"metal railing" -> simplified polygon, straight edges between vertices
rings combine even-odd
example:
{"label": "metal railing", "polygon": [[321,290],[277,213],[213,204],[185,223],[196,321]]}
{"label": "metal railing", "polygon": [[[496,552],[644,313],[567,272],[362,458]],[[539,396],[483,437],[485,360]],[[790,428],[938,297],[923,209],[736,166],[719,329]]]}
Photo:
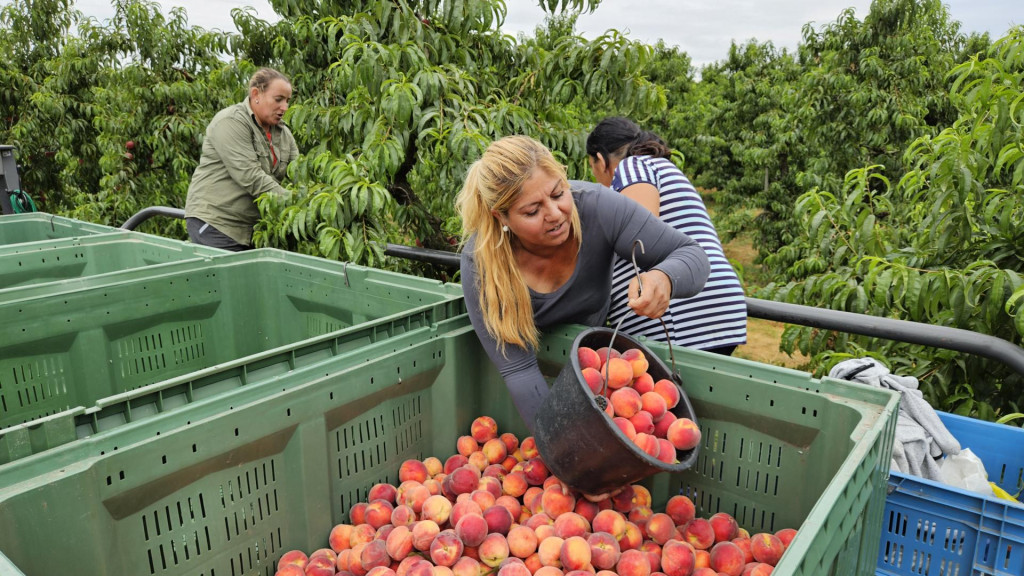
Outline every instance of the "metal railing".
{"label": "metal railing", "polygon": [[[939,326],[923,323],[880,317],[747,297],[746,302],[749,316],[754,318],[922,345],[968,353],[1000,361],[1019,374],[1024,376],[1024,348],[1002,339],[967,330]],[[385,254],[451,268],[459,268],[459,254],[450,252],[388,243],[385,248]],[[144,209],[131,217],[120,228],[132,230],[149,218],[156,216],[184,218],[184,209],[157,206]]]}

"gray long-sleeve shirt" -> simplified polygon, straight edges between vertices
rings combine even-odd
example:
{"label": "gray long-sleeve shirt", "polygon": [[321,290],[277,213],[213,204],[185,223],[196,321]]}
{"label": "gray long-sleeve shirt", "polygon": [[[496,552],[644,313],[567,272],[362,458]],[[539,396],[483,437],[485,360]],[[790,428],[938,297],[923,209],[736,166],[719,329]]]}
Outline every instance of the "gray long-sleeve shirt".
{"label": "gray long-sleeve shirt", "polygon": [[[613,255],[631,259],[634,240],[643,241],[645,253],[637,250],[636,257],[641,270],[655,269],[666,273],[672,281],[672,298],[690,297],[701,290],[710,272],[709,260],[700,245],[685,234],[664,223],[639,204],[600,185],[581,181],[569,181],[581,221],[582,241],[574,271],[566,283],[552,293],[540,293],[530,290],[535,323],[540,330],[561,324],[603,325],[609,309]],[[540,370],[534,350],[508,345],[503,356],[496,340],[486,329],[482,315],[474,254],[476,237],[470,237],[461,254],[461,274],[469,316],[482,345],[501,374],[526,425],[532,429],[536,413],[550,391]]]}

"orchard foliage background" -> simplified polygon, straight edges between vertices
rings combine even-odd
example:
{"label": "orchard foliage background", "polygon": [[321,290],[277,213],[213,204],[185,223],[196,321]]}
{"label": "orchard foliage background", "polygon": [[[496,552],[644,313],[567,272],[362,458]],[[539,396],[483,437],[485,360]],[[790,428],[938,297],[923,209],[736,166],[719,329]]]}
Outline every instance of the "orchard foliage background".
{"label": "orchard foliage background", "polygon": [[[753,296],[974,330],[1021,344],[1024,326],[1024,28],[1013,28],[999,39],[963,34],[938,0],[876,0],[862,21],[846,10],[825,26],[804,26],[803,40],[793,54],[756,40],[734,45],[720,60],[697,71],[679,48],[638,43],[613,30],[592,40],[575,33],[576,15],[600,8],[600,0],[541,0],[550,18],[531,35],[510,36],[499,31],[506,10],[501,0],[273,0],[279,22],[259,21],[251,10],[233,11],[237,33],[190,27],[184,13],[141,0],[116,0],[114,18],[101,22],[82,17],[70,0],[12,0],[0,12],[0,142],[17,145],[23,185],[44,211],[117,226],[146,205],[182,206],[207,123],[219,109],[244,98],[246,78],[260,65],[277,67],[292,77],[296,97],[286,118],[304,154],[290,169],[289,199],[261,198],[256,244],[448,279],[446,271],[383,255],[385,241],[453,251],[461,227],[452,205],[466,168],[492,139],[521,132],[541,139],[568,165],[571,177],[589,178],[583,144],[588,129],[605,114],[627,115],[663,135],[678,152],[677,161],[714,202],[716,223],[724,240],[743,234],[759,246],[765,286],[747,285]],[[793,326],[784,334],[783,347],[811,355],[816,373],[847,357],[874,354],[900,373],[917,375],[929,400],[940,408],[990,419],[1020,418],[1023,380],[998,364],[973,356]],[[184,239],[183,222],[153,219],[142,230]]]}

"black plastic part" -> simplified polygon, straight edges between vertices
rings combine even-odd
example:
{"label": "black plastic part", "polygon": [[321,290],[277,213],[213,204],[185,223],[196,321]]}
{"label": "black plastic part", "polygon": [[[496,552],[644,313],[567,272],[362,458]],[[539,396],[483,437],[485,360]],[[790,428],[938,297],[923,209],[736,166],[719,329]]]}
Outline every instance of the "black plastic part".
{"label": "black plastic part", "polygon": [[[613,336],[613,329],[598,327],[586,329],[578,334],[571,349],[570,358],[556,378],[546,402],[537,413],[534,434],[539,453],[552,474],[571,487],[591,495],[605,494],[659,472],[682,472],[696,463],[699,447],[677,454],[678,464],[663,462],[645,453],[624,434],[600,406],[582,377],[578,354],[579,347],[601,348],[609,346],[621,352],[633,347],[643,351],[649,362],[648,372],[654,380],[668,379],[674,382],[678,379],[658,356],[630,336],[619,333]],[[698,422],[686,391],[680,386],[680,401],[671,411],[679,418],[685,417]]]}

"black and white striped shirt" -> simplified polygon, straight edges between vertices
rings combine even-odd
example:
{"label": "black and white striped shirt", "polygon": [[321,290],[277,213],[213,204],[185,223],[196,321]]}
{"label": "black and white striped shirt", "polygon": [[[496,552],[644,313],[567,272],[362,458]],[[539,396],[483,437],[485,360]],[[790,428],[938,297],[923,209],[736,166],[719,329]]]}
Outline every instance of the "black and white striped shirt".
{"label": "black and white striped shirt", "polygon": [[[716,231],[701,197],[680,169],[669,160],[647,156],[633,156],[621,160],[614,174],[612,188],[620,192],[632,184],[648,183],[660,190],[660,218],[697,241],[705,251],[711,264],[711,272],[703,290],[693,297],[673,300],[663,318],[671,336],[673,344],[699,349],[709,349],[745,344],[747,328],[747,314],[743,289],[736,273],[726,257]],[[608,320],[611,325],[617,325],[622,317],[626,317],[620,329],[626,333],[662,342],[666,341],[665,330],[660,321],[636,315],[627,305],[627,287],[635,274],[631,263],[617,258],[613,271],[612,300]]]}

